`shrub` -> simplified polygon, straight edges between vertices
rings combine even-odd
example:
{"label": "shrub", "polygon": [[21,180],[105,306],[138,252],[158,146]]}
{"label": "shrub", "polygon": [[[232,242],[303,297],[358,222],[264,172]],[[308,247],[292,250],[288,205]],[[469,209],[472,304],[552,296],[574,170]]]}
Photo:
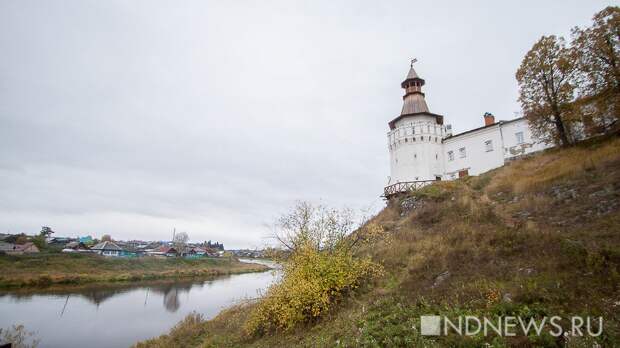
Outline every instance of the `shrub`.
{"label": "shrub", "polygon": [[339,299],[358,287],[365,281],[381,273],[383,269],[368,258],[355,257],[355,250],[367,242],[381,237],[382,229],[374,225],[368,225],[352,234],[349,233],[353,225],[349,212],[345,211],[329,210],[323,207],[314,207],[306,203],[300,203],[291,214],[286,215],[279,221],[279,227],[282,233],[276,238],[289,249],[285,260],[280,260],[283,266],[281,282],[271,286],[253,309],[245,326],[246,332],[251,335],[259,335],[272,331],[287,331],[300,323],[312,321],[329,311]]}

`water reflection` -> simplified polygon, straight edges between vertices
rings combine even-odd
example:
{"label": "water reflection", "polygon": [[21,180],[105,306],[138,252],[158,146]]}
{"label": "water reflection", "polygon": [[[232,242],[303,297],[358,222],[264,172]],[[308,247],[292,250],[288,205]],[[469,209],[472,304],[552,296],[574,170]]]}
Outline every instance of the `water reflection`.
{"label": "water reflection", "polygon": [[160,335],[166,332],[175,324],[193,311],[204,314],[208,318],[215,316],[220,310],[242,299],[255,297],[277,278],[269,271],[262,273],[253,273],[221,277],[205,280],[183,281],[157,281],[134,284],[127,283],[50,289],[33,293],[20,293],[0,294],[0,327],[8,327],[14,324],[24,324],[29,331],[35,331],[37,338],[41,339],[40,347],[82,347],[84,342],[89,342],[89,348],[106,347],[128,347],[137,341]]}

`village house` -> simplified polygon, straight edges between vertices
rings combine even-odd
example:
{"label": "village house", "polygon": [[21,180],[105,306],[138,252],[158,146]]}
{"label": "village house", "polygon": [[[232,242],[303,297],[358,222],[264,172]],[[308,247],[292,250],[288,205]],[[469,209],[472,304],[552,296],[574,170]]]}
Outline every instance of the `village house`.
{"label": "village house", "polygon": [[110,241],[104,241],[92,247],[91,250],[99,255],[117,257],[122,256],[123,252],[123,249],[116,244]]}
{"label": "village house", "polygon": [[68,252],[92,252],[85,243],[76,241],[68,243],[67,243],[62,251],[63,252],[67,253]]}
{"label": "village house", "polygon": [[177,257],[179,253],[174,247],[163,245],[147,252],[146,251],[147,255],[154,256]]}
{"label": "village house", "polygon": [[38,253],[39,251],[38,247],[31,242],[28,242],[24,244],[14,244],[10,243],[0,242],[0,252],[10,255],[16,255],[34,253]]}

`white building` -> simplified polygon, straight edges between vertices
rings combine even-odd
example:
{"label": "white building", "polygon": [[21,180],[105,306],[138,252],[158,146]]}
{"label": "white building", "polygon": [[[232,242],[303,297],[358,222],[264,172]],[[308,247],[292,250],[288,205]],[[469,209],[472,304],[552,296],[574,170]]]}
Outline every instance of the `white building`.
{"label": "white building", "polygon": [[425,81],[417,75],[412,65],[406,78],[400,85],[405,91],[401,114],[389,122],[388,143],[391,173],[385,192],[386,196],[411,188],[411,185],[423,185],[426,181],[449,180],[468,175],[476,175],[501,166],[507,161],[516,157],[545,149],[548,145],[534,138],[524,118],[496,122],[494,116],[488,112],[484,116],[484,126],[458,134],[452,134],[451,125],[444,125],[444,117],[430,112],[425,100],[425,96],[422,91]]}

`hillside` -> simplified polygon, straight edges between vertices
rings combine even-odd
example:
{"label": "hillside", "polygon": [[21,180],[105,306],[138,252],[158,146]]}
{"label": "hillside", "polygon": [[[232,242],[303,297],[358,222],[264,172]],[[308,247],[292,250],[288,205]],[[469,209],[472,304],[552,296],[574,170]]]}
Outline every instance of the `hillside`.
{"label": "hillside", "polygon": [[604,317],[604,332],[596,341],[604,347],[620,346],[620,195],[620,138],[592,142],[568,149],[556,149],[528,158],[515,161],[506,166],[480,176],[449,182],[441,182],[392,202],[371,221],[389,231],[389,238],[363,251],[385,266],[386,275],[343,301],[326,317],[290,332],[247,338],[240,330],[253,303],[240,304],[205,322],[198,316],[190,316],[167,335],[138,345],[146,347],[187,346],[224,347],[323,346],[370,346],[478,347],[486,343],[493,347],[567,346],[572,347],[593,346],[592,338],[521,335],[514,337],[448,335],[433,337],[419,334],[420,315],[433,314],[453,317],[466,314],[491,317],[514,315],[537,318],[556,315],[567,317],[575,315]]}

